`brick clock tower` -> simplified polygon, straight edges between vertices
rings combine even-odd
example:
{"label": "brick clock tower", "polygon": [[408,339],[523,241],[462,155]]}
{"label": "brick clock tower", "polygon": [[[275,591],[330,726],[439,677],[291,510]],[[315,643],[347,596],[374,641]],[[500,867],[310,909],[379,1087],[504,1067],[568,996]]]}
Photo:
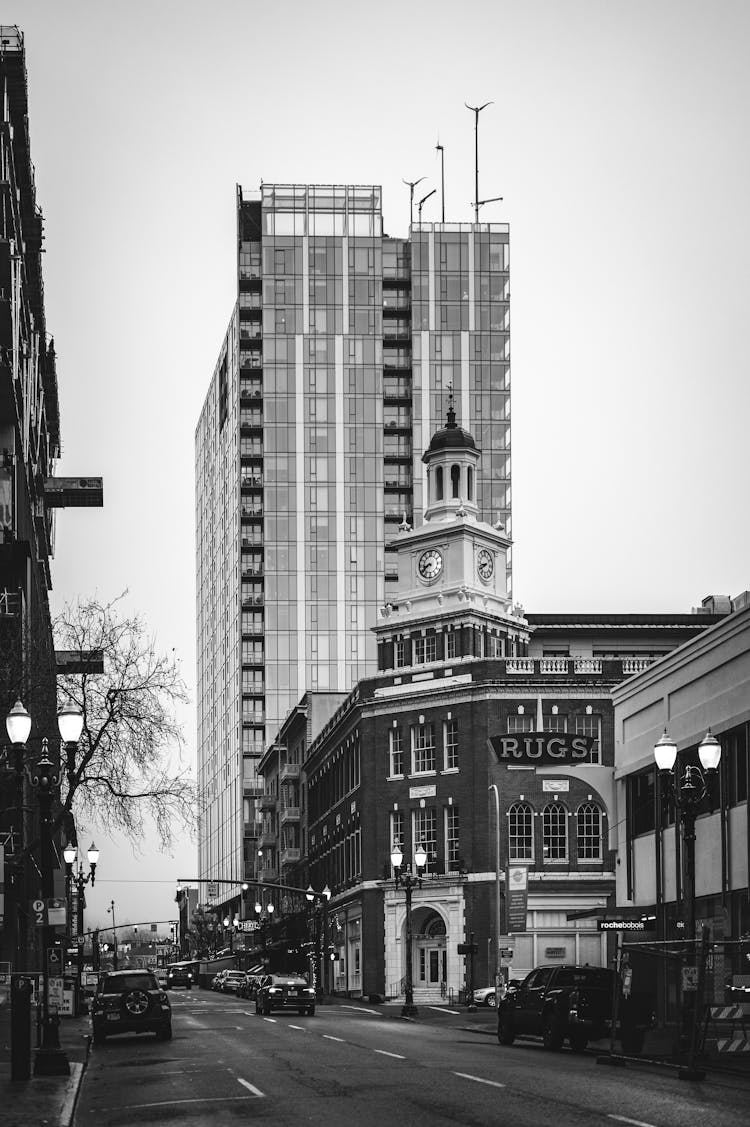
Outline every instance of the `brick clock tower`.
{"label": "brick clock tower", "polygon": [[398,555],[398,603],[383,606],[375,631],[378,638],[380,669],[396,668],[448,658],[517,656],[527,653],[528,629],[520,608],[512,607],[507,587],[507,558],[511,543],[499,521],[494,527],[478,519],[477,494],[477,470],[481,455],[471,434],[457,425],[452,403],[444,426],[434,434],[422,461],[427,465],[427,505],[422,526],[413,530],[403,521],[396,544]]}

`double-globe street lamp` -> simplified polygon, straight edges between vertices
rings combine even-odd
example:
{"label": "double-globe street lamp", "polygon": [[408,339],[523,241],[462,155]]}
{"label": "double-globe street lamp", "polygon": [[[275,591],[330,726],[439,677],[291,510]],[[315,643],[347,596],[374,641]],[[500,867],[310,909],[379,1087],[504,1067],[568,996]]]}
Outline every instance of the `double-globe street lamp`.
{"label": "double-globe street lamp", "polygon": [[412,921],[411,917],[412,901],[412,892],[415,885],[421,889],[423,871],[427,861],[427,854],[422,843],[418,844],[414,852],[415,876],[411,870],[411,866],[407,864],[406,871],[402,873],[403,853],[398,842],[394,842],[391,854],[391,861],[395,874],[395,888],[404,887],[406,896],[406,939],[405,962],[405,1003],[402,1007],[402,1017],[417,1017],[418,1011],[413,999],[412,948]]}
{"label": "double-globe street lamp", "polygon": [[84,875],[82,859],[78,861],[78,870],[75,872],[75,865],[78,858],[77,846],[69,842],[63,850],[63,856],[66,866],[66,875],[70,917],[72,918],[70,904],[72,885],[76,886],[77,985],[76,995],[77,1005],[79,1009],[82,1001],[82,977],[84,938],[84,910],[86,906],[84,890],[87,883],[94,887],[96,868],[100,854],[93,841],[86,852],[89,865],[89,873]]}
{"label": "double-globe street lamp", "polygon": [[[60,1047],[58,1012],[50,1008],[50,961],[55,934],[54,927],[49,924],[49,903],[54,893],[54,845],[52,825],[52,803],[60,782],[60,767],[49,758],[48,740],[45,736],[42,740],[42,753],[38,762],[26,770],[31,784],[37,792],[40,812],[41,897],[44,902],[43,912],[42,943],[44,994],[41,1044],[35,1057],[34,1075],[68,1075],[70,1071],[67,1056]],[[16,770],[19,775],[21,788],[24,749],[31,731],[32,719],[19,699],[6,718],[6,727],[9,738],[14,747]],[[66,706],[58,713],[58,726],[61,742],[66,749],[68,766],[74,761],[75,751],[83,726],[82,712],[72,706]],[[62,965],[53,977],[62,979]]]}
{"label": "double-globe street lamp", "polygon": [[[654,748],[654,757],[660,774],[662,802],[667,806],[671,800],[679,813],[685,852],[685,878],[684,901],[686,909],[686,937],[692,956],[695,960],[696,946],[695,826],[698,809],[705,798],[709,796],[721,757],[721,744],[709,731],[697,747],[701,768],[687,763],[682,773],[676,777],[674,769],[677,757],[677,746],[665,730]],[[680,1070],[680,1079],[702,1079],[706,1073],[696,1067],[698,1013],[695,992],[683,992],[683,1027],[689,1042],[689,1058],[687,1067]]]}
{"label": "double-globe street lamp", "polygon": [[[305,894],[306,900],[312,905],[314,914],[314,964],[316,995],[319,1000],[326,994],[326,985],[325,978],[327,974],[323,957],[323,950],[326,945],[327,937],[327,908],[331,895],[331,888],[326,884],[322,892],[318,893],[309,884]],[[321,912],[323,917],[321,922]]]}

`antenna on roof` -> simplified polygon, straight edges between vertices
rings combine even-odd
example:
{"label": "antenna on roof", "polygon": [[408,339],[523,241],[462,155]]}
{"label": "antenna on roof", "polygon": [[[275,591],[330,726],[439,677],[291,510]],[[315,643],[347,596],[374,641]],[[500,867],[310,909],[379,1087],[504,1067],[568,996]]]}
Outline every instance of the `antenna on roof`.
{"label": "antenna on roof", "polygon": [[[480,106],[469,106],[467,102],[465,104],[475,115],[475,199],[473,204],[475,212],[475,223],[478,223],[479,213],[479,207],[486,203],[494,201],[489,199],[481,201],[479,199],[479,180],[478,157],[478,127],[479,113],[488,106],[494,104],[493,102],[488,102]],[[496,197],[495,201],[503,197]]]}
{"label": "antenna on roof", "polygon": [[410,228],[413,224],[413,208],[414,190],[417,185],[425,179],[425,177],[420,177],[416,182],[411,182],[404,180],[402,182],[410,188]]}
{"label": "antenna on roof", "polygon": [[436,150],[440,151],[441,157],[441,219],[442,223],[445,223],[445,202],[444,179],[444,147],[439,141],[436,145]]}

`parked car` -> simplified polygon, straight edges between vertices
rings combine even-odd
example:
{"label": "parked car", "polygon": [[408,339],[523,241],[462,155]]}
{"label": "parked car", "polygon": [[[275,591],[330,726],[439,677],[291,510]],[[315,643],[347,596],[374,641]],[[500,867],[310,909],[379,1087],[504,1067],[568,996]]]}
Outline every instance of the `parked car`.
{"label": "parked car", "polygon": [[228,970],[225,974],[220,986],[221,992],[237,994],[240,986],[243,985],[246,977],[243,971]]}
{"label": "parked car", "polygon": [[[612,1022],[613,969],[589,966],[555,965],[538,967],[526,977],[515,992],[506,994],[497,1007],[497,1036],[501,1045],[511,1045],[519,1033],[542,1036],[545,1049],[559,1050],[566,1038],[575,1052],[582,1052],[590,1040],[598,1040],[610,1034]],[[617,1033],[625,1053],[636,1054],[642,1050],[645,1032],[654,1025],[654,1000],[649,993],[631,992],[628,997],[618,997]]]}
{"label": "parked car", "polygon": [[[495,1008],[496,1004],[496,988],[492,986],[480,988],[474,991],[474,1003],[478,1005],[484,1005],[490,1008]],[[500,996],[503,997],[510,993],[514,992],[520,984],[520,979],[509,979],[507,983],[499,988]]]}
{"label": "parked car", "polygon": [[108,1036],[121,1033],[131,1033],[154,1032],[158,1039],[168,1040],[172,1038],[171,1008],[168,996],[160,987],[153,972],[142,970],[126,970],[102,973],[91,1007],[91,1015],[94,1044],[103,1044]]}
{"label": "parked car", "polygon": [[301,1015],[305,1013],[311,1016],[315,1014],[315,991],[302,976],[289,974],[272,974],[263,977],[257,991],[255,1000],[256,1014],[270,1015],[273,1010],[286,1009],[294,1009]]}

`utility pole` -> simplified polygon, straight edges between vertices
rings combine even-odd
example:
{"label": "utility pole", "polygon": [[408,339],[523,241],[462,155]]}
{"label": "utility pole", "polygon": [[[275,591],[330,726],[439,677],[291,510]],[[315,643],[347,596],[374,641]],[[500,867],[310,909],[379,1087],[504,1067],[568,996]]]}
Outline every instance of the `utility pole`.
{"label": "utility pole", "polygon": [[478,155],[478,127],[479,113],[488,106],[495,103],[489,102],[476,107],[465,104],[475,115],[475,198],[474,202],[475,216],[475,223],[478,223],[480,202],[479,199],[479,178]]}

